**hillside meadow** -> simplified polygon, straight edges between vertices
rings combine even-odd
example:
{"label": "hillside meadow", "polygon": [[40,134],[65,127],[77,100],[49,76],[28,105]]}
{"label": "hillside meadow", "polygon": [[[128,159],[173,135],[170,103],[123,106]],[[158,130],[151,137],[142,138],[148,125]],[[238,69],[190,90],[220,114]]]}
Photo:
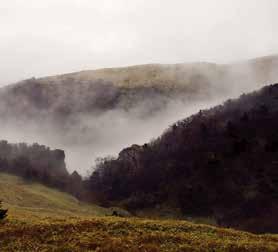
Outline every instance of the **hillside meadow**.
{"label": "hillside meadow", "polygon": [[255,235],[250,233],[214,227],[207,225],[194,224],[186,221],[162,220],[152,220],[132,217],[128,218],[113,217],[111,210],[92,205],[82,203],[69,195],[35,183],[27,182],[17,177],[5,174],[0,174],[0,189],[1,197],[5,203],[4,207],[9,209],[9,217],[0,223],[0,245],[1,251],[76,251],[174,251],[278,251],[278,235]]}

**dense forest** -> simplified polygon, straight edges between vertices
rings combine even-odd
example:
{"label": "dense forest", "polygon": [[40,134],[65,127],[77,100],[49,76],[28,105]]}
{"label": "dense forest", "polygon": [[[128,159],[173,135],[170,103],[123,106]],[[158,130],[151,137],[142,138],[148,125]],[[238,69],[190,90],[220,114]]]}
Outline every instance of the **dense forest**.
{"label": "dense forest", "polygon": [[53,150],[43,145],[36,144],[28,145],[26,143],[12,144],[4,140],[0,141],[0,142],[0,172],[4,172],[12,174],[18,175],[30,181],[43,183],[43,184],[60,189],[60,190],[69,192],[78,197],[82,197],[84,192],[82,188],[82,177],[76,172],[69,174],[66,168],[64,151],[59,149]]}
{"label": "dense forest", "polygon": [[173,125],[159,138],[142,146],[134,145],[121,151],[117,158],[104,158],[98,162],[97,168],[91,176],[89,181],[91,190],[98,195],[98,200],[104,204],[108,205],[112,202],[126,207],[131,211],[146,208],[155,208],[162,204],[180,208],[186,216],[214,217],[220,225],[236,227],[257,232],[278,232],[277,224],[278,194],[278,84],[269,86],[249,94],[243,94],[239,99],[229,100],[222,105],[206,110],[178,122]]}

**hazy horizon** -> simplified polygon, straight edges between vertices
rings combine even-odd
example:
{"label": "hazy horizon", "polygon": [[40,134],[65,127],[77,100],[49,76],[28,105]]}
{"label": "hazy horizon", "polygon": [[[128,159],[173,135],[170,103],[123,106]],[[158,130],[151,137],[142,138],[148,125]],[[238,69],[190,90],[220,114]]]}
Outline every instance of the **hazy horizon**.
{"label": "hazy horizon", "polygon": [[278,9],[278,2],[274,0],[264,1],[260,0],[234,1],[213,0],[205,2],[198,0],[179,1],[137,0],[132,2],[125,0],[112,1],[64,0],[57,1],[51,0],[31,0],[27,1],[19,0],[4,0],[0,8],[0,26],[1,30],[0,59],[0,86],[24,79],[34,77],[40,77],[83,70],[153,63],[174,63],[204,61],[219,63],[225,63],[278,53],[278,46],[275,42],[278,38],[277,28],[278,20],[276,13]]}
{"label": "hazy horizon", "polygon": [[[278,0],[272,0],[212,0],[208,1],[194,0],[132,0],[99,0],[2,0],[0,8],[0,66],[0,87],[20,80],[88,70],[155,63],[166,64],[197,62],[230,63],[269,55],[278,54],[278,15]],[[11,141],[37,142],[65,150],[70,170],[84,171],[94,164],[94,159],[100,156],[115,155],[122,149],[134,143],[142,144],[158,136],[168,127],[176,121],[233,97],[278,80],[275,62],[265,64],[265,72],[256,67],[240,64],[226,72],[221,69],[202,69],[191,71],[191,69],[173,69],[156,73],[160,83],[168,79],[167,83],[176,82],[191,86],[196,92],[167,96],[158,91],[153,94],[148,89],[136,100],[136,92],[132,90],[124,91],[108,85],[112,101],[116,104],[108,109],[100,107],[96,114],[91,113],[96,104],[104,102],[100,99],[108,95],[104,85],[96,83],[92,80],[83,80],[83,83],[91,87],[89,94],[83,90],[82,79],[66,80],[66,85],[56,85],[53,93],[39,85],[37,89],[32,86],[7,97],[7,103],[3,102],[3,113],[7,112],[8,117],[2,116],[1,138]],[[7,122],[15,115],[8,112],[13,110],[20,115],[24,115],[30,125]],[[33,117],[44,112],[45,122]],[[125,94],[118,105],[118,96],[113,94]],[[149,76],[142,78],[141,82],[149,82]],[[57,125],[53,119],[57,117],[62,123]],[[71,108],[75,108],[70,116],[66,117]],[[131,77],[123,80],[134,81]],[[197,97],[203,93],[202,99]]]}

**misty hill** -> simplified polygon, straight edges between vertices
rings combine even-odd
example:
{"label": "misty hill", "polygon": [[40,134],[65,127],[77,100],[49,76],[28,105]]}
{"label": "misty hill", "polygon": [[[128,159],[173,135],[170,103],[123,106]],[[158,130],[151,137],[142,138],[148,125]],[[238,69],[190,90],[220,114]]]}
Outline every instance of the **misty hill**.
{"label": "misty hill", "polygon": [[198,113],[176,123],[166,130],[162,136],[151,142],[142,146],[134,145],[121,151],[117,158],[107,158],[99,161],[97,169],[91,177],[92,190],[99,193],[99,199],[105,204],[112,202],[117,202],[136,212],[144,208],[155,208],[158,212],[162,210],[164,206],[180,209],[185,216],[216,218],[217,224],[259,232],[278,232],[277,212],[278,208],[278,136],[277,132],[278,124],[278,84],[267,87],[234,100],[228,100],[222,105]]}
{"label": "misty hill", "polygon": [[[174,86],[189,86],[193,90],[198,88],[198,84],[202,86],[202,88],[207,89],[206,85],[214,79],[217,83],[221,77],[226,78],[226,75],[241,75],[241,78],[247,80],[251,78],[255,79],[259,82],[267,82],[276,77],[275,68],[278,62],[278,55],[273,55],[236,63],[219,65],[214,63],[203,62],[195,63],[165,64],[151,64],[117,68],[108,68],[96,70],[90,70],[74,73],[55,76],[39,79],[41,81],[46,84],[50,82],[55,83],[64,83],[86,81],[98,80],[102,79],[111,82],[116,86],[134,88],[134,87],[163,86],[169,87]],[[202,83],[202,79],[198,79],[198,77],[202,78],[208,80]],[[195,83],[199,81],[201,83]],[[222,85],[228,85],[228,83]]]}
{"label": "misty hill", "polygon": [[[232,96],[239,89],[243,90],[253,88],[266,83],[274,83],[277,79],[276,69],[278,62],[278,56],[269,56],[248,61],[236,63],[228,65],[219,65],[211,63],[192,63],[169,65],[156,64],[133,66],[133,67],[104,69],[80,72],[37,79],[33,78],[1,89],[3,97],[1,97],[2,107],[8,106],[9,109],[7,113],[13,112],[15,116],[26,116],[30,115],[35,116],[39,113],[44,117],[46,111],[52,113],[47,116],[56,116],[55,119],[63,119],[76,112],[92,113],[103,112],[107,110],[116,109],[130,110],[136,107],[150,99],[153,99],[147,104],[149,113],[154,109],[163,109],[167,102],[167,98],[178,98],[186,100],[194,98],[200,98],[207,99],[216,95],[227,95],[226,92],[234,91],[228,95]],[[162,99],[157,101],[158,97]]]}
{"label": "misty hill", "polygon": [[66,150],[68,167],[72,171],[77,169],[84,174],[96,157],[119,152],[123,147],[135,143],[141,144],[162,133],[163,129],[175,121],[198,111],[217,104],[225,99],[262,86],[264,84],[278,82],[278,74],[276,70],[278,65],[278,56],[272,56],[226,65],[219,65],[211,63],[195,63],[168,65],[155,64],[111,69],[94,70],[43,78],[26,80],[0,89],[0,118],[2,138],[15,142],[39,142],[52,147]]}
{"label": "misty hill", "polygon": [[207,251],[211,250],[228,251],[277,251],[278,245],[278,237],[274,235],[255,235],[243,232],[204,225],[198,225],[185,221],[165,221],[129,218],[108,217],[113,211],[93,205],[85,204],[67,194],[54,190],[36,183],[28,183],[20,178],[2,173],[0,173],[0,196],[4,201],[4,207],[9,208],[8,217],[4,222],[0,222],[0,243],[1,251],[96,251],[169,251]]}

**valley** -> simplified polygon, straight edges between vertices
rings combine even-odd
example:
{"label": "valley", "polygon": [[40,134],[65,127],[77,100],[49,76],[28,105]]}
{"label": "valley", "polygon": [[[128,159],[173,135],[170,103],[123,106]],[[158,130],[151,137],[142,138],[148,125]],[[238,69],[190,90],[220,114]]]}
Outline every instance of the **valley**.
{"label": "valley", "polygon": [[198,0],[100,0],[1,0],[0,9],[0,246],[0,252],[278,252],[278,14],[278,0],[235,0],[231,1],[213,0],[208,1]]}
{"label": "valley", "polygon": [[1,196],[9,210],[8,218],[0,223],[0,246],[2,252],[23,251],[106,251],[154,251],[259,251],[278,251],[278,235],[256,235],[244,232],[191,223],[187,221],[167,220],[153,220],[133,217],[125,218],[111,216],[111,211],[91,204],[84,204],[69,195],[36,183],[27,182],[16,176],[0,173],[0,186]]}
{"label": "valley", "polygon": [[85,177],[95,166],[95,159],[109,155],[115,156],[124,148],[133,144],[143,144],[162,134],[165,129],[174,122],[187,117],[209,107],[215,106],[230,98],[236,97],[245,92],[250,92],[266,85],[276,83],[278,79],[277,69],[278,63],[278,55],[274,55],[245,61],[226,64],[207,63],[203,62],[176,64],[154,64],[84,71],[68,74],[24,80],[0,89],[0,121],[1,127],[0,138],[13,142],[26,142],[30,144],[36,142],[54,148],[64,149],[66,156],[67,167],[71,173],[76,170]]}

